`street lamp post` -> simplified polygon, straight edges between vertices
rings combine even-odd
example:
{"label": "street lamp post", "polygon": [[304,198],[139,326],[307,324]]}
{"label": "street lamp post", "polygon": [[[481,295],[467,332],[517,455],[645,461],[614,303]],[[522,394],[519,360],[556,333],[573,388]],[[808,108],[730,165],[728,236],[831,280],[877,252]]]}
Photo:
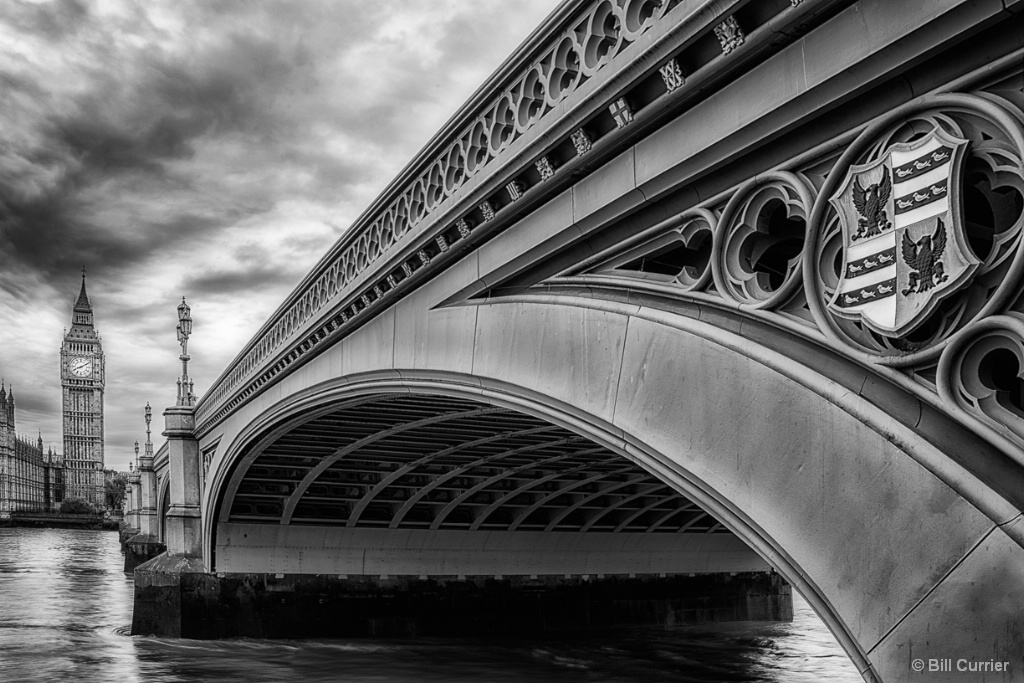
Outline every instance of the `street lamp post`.
{"label": "street lamp post", "polygon": [[[176,332],[181,349],[180,358],[182,365],[181,377],[177,381],[178,389],[176,405],[164,410],[165,428],[163,435],[167,437],[168,487],[169,506],[165,518],[165,540],[169,556],[201,558],[202,547],[200,497],[200,461],[198,449],[198,441],[195,436],[195,399],[193,383],[188,374],[188,343],[192,330],[193,321],[186,301],[183,297],[177,308],[178,321]],[[200,559],[197,566],[203,564]]]}
{"label": "street lamp post", "polygon": [[129,474],[127,479],[125,509],[125,522],[129,528],[134,529],[138,534],[139,525],[137,508],[138,506],[137,483],[139,479],[138,467],[139,447],[139,443],[136,439],[134,446],[135,459],[129,461]]}
{"label": "street lamp post", "polygon": [[188,377],[188,362],[190,358],[187,349],[188,339],[192,330],[192,319],[190,313],[190,308],[186,303],[184,295],[181,303],[177,308],[178,315],[177,338],[181,346],[182,375],[178,382],[177,406],[191,406],[195,405],[192,380]]}
{"label": "street lamp post", "polygon": [[135,498],[135,513],[140,533],[145,535],[147,542],[157,542],[159,523],[156,506],[156,477],[153,468],[152,447],[150,439],[151,410],[147,402],[144,413],[146,425],[146,441],[141,454],[137,441],[135,450],[136,458],[136,465],[135,476],[132,481]]}
{"label": "street lamp post", "polygon": [[145,408],[146,436],[145,449],[144,453],[146,457],[153,457],[153,447],[151,439],[151,432],[152,410],[150,405],[147,401]]}

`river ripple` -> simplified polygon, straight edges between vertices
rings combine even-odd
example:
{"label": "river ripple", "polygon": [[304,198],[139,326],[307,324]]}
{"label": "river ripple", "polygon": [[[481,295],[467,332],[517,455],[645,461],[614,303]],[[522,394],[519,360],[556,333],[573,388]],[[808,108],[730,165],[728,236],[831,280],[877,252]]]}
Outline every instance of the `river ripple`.
{"label": "river ripple", "polygon": [[208,681],[560,681],[700,681],[814,683],[858,683],[861,678],[829,632],[801,598],[796,597],[794,622],[782,624],[749,623],[618,630],[576,637],[542,636],[531,638],[260,641],[256,640],[201,641],[130,637],[133,582],[121,572],[123,561],[115,533],[109,531],[0,529],[0,681],[91,681],[146,682]]}

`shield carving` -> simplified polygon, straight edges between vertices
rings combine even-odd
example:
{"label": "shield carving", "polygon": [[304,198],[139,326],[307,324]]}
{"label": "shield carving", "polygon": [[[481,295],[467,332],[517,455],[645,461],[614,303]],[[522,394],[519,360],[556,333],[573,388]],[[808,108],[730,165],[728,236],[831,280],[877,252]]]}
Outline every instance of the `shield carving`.
{"label": "shield carving", "polygon": [[860,321],[883,336],[900,337],[916,329],[942,300],[969,283],[980,263],[967,244],[961,214],[962,161],[968,142],[936,127],[925,136],[910,143],[892,144],[880,158],[865,164],[851,166],[842,185],[829,200],[838,212],[843,235],[844,259],[836,292],[827,307],[838,316]]}

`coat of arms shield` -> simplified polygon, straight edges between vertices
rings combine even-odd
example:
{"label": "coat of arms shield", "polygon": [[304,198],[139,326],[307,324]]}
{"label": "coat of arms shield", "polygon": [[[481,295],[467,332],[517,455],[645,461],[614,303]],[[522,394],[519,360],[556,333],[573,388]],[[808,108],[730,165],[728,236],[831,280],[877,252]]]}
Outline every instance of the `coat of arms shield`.
{"label": "coat of arms shield", "polygon": [[851,166],[843,183],[829,200],[838,213],[843,235],[844,259],[836,292],[827,307],[841,317],[860,321],[883,336],[900,337],[912,331],[928,317],[940,301],[968,283],[980,263],[966,243],[960,207],[961,165],[968,142],[936,127],[926,135],[910,143],[893,143],[879,158],[865,164]]}

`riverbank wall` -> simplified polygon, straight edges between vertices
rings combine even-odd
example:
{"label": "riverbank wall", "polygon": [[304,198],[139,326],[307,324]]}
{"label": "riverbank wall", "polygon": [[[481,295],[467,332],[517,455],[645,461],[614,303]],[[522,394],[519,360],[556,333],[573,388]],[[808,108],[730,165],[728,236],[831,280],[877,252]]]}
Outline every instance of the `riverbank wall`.
{"label": "riverbank wall", "polygon": [[0,526],[13,527],[75,529],[96,529],[117,531],[120,523],[118,519],[107,518],[102,515],[76,515],[53,513],[32,513],[16,512],[5,518],[0,520]]}

